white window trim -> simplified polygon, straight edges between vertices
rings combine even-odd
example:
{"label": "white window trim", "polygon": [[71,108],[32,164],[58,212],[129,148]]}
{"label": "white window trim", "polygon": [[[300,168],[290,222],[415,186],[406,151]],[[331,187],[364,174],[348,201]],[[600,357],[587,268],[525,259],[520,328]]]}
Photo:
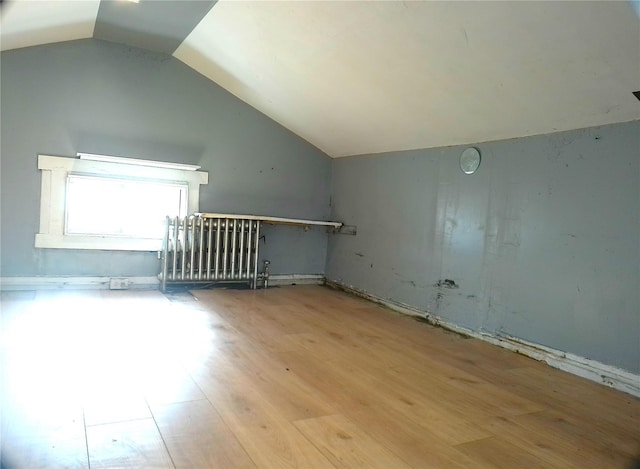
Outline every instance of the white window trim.
{"label": "white window trim", "polygon": [[208,173],[203,171],[172,169],[120,163],[85,160],[75,158],[38,155],[38,168],[42,172],[40,215],[40,229],[35,238],[35,248],[44,248],[153,251],[161,250],[161,240],[154,239],[99,236],[65,235],[65,206],[67,177],[69,173],[80,174],[134,178],[160,182],[188,183],[188,213],[199,212],[199,185],[208,183]]}

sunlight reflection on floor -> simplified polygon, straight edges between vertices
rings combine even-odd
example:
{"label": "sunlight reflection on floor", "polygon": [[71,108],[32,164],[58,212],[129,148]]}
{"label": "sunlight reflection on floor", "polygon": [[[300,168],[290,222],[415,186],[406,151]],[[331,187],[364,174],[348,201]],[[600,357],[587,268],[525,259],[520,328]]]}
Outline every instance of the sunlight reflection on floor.
{"label": "sunlight reflection on floor", "polygon": [[[205,361],[215,360],[218,337],[215,316],[201,309],[191,296],[189,302],[172,302],[158,292],[37,292],[34,300],[3,299],[1,312],[0,345],[2,352],[2,383],[3,446],[5,450],[38,438],[46,440],[46,451],[57,448],[53,457],[60,458],[66,443],[77,440],[85,445],[85,426],[151,417],[149,404],[171,403],[204,398],[187,371]],[[48,455],[38,454],[32,461],[46,460]]]}

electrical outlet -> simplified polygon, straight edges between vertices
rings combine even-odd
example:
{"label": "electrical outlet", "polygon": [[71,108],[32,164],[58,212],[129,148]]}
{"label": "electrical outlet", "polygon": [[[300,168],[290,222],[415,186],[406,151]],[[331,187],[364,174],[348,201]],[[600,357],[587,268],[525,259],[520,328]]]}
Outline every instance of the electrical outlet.
{"label": "electrical outlet", "polygon": [[110,281],[109,286],[110,290],[125,290],[129,288],[129,279],[127,278],[110,278]]}

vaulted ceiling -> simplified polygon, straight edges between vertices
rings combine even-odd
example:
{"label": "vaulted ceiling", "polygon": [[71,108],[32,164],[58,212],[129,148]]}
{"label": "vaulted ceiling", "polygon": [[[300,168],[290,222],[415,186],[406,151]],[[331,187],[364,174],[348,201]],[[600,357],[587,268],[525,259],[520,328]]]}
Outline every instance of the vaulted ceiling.
{"label": "vaulted ceiling", "polygon": [[5,1],[1,13],[1,49],[5,50],[91,37],[169,53],[333,157],[470,143],[525,136],[640,119],[640,101],[632,93],[640,90],[640,27],[638,2],[612,1],[590,2],[326,1],[304,2],[267,1],[75,0]]}

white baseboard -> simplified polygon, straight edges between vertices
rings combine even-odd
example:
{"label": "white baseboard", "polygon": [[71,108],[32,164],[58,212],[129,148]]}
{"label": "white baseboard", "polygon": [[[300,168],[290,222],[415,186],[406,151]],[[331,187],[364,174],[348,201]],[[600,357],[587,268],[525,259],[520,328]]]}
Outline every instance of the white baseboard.
{"label": "white baseboard", "polygon": [[640,398],[640,376],[622,369],[593,360],[526,341],[516,337],[496,335],[481,331],[475,331],[446,321],[427,312],[405,304],[391,300],[378,297],[369,293],[335,281],[326,280],[326,285],[336,288],[385,306],[395,311],[405,314],[422,318],[434,325],[508,349],[545,363],[553,367],[627,393]]}
{"label": "white baseboard", "polygon": [[[0,277],[0,291],[37,290],[50,290],[65,289],[69,290],[86,289],[110,289],[110,278],[128,278],[128,289],[159,289],[159,281],[157,277],[99,277],[79,276],[75,277],[59,276],[57,277]],[[320,274],[274,274],[269,276],[269,286],[290,285],[324,285],[324,275]]]}
{"label": "white baseboard", "polygon": [[[48,290],[65,289],[69,290],[86,289],[110,289],[110,277],[93,277],[83,276],[73,277],[62,276],[58,277],[0,277],[0,291],[33,290]],[[159,286],[159,281],[157,277],[126,277],[128,280],[128,289],[133,289],[137,290],[146,289],[157,289]]]}

